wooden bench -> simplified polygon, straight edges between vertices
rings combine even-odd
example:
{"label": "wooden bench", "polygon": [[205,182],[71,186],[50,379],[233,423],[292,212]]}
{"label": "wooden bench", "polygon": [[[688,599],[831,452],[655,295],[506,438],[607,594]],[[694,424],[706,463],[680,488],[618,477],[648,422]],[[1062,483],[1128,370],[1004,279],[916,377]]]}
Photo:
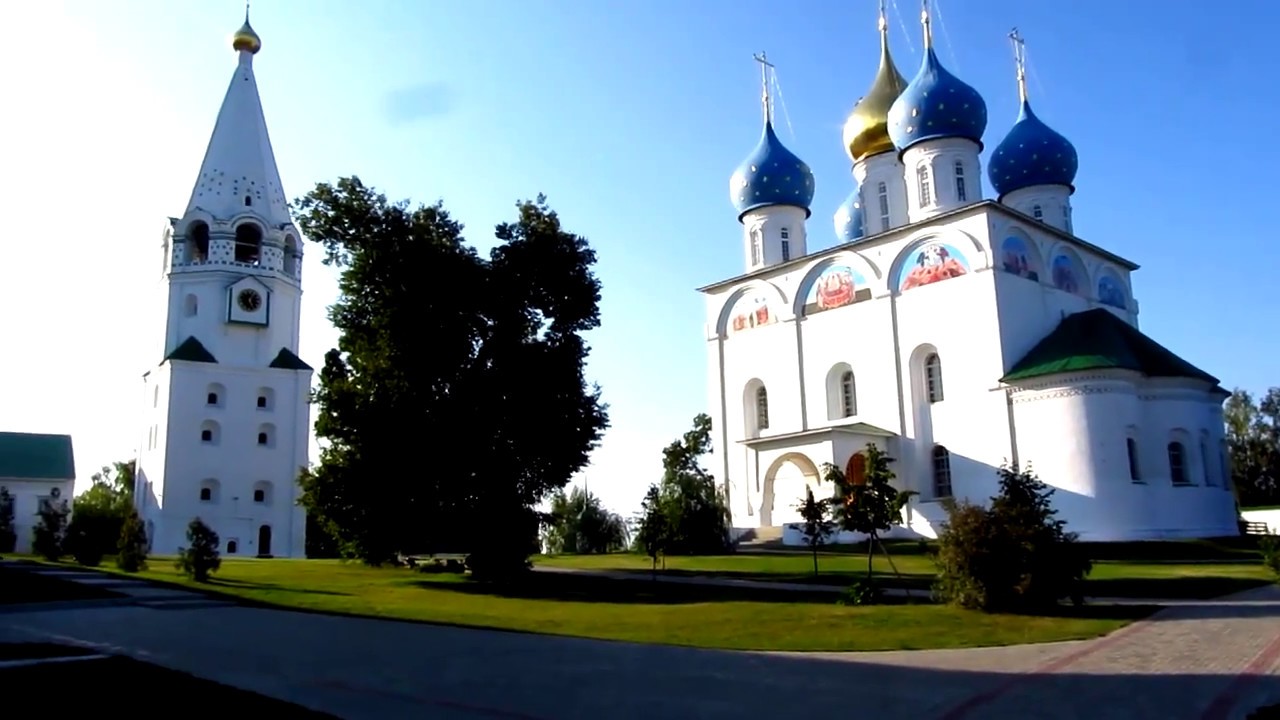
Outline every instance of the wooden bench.
{"label": "wooden bench", "polygon": [[[403,557],[405,564],[412,568],[418,569],[425,572],[428,568],[450,572],[463,572],[468,554],[464,553],[433,553],[429,554],[420,554]],[[421,565],[426,567],[419,567]]]}
{"label": "wooden bench", "polygon": [[1261,521],[1243,521],[1242,526],[1245,535],[1269,535],[1269,530],[1267,524]]}

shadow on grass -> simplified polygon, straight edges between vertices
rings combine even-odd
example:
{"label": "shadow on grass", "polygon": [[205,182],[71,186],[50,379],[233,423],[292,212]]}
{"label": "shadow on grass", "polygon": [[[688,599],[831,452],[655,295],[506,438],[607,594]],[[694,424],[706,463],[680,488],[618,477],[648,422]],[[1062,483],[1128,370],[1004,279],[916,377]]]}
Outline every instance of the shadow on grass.
{"label": "shadow on grass", "polygon": [[602,578],[580,575],[564,575],[531,572],[509,580],[484,582],[469,578],[448,582],[417,581],[412,585],[425,589],[481,596],[611,604],[689,604],[715,602],[816,603],[829,604],[835,601],[832,593],[731,587],[657,581],[641,576],[631,579]]}
{"label": "shadow on grass", "polygon": [[1107,598],[1144,599],[1212,599],[1253,589],[1269,584],[1267,580],[1213,576],[1191,576],[1187,577],[1131,579],[1127,578],[1111,579],[1092,579],[1086,581],[1086,595]]}
{"label": "shadow on grass", "polygon": [[349,593],[298,587],[289,587],[271,583],[264,583],[218,578],[215,574],[205,585],[211,589],[220,587],[244,590],[257,590],[274,593],[301,594],[333,596],[350,597]]}
{"label": "shadow on grass", "polygon": [[35,572],[31,568],[40,567],[34,564],[21,566],[16,565],[0,569],[0,604],[36,603],[79,600],[94,600],[124,597],[119,593],[89,584],[81,583]]}

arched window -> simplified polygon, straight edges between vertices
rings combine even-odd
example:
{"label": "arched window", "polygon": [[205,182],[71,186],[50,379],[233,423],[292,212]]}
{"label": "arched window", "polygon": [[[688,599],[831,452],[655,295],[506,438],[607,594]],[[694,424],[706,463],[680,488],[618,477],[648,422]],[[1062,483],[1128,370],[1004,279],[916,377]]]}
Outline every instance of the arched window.
{"label": "arched window", "polygon": [[1138,454],[1136,440],[1131,437],[1126,439],[1126,443],[1128,456],[1128,462],[1130,477],[1132,481],[1141,481],[1137,456]]}
{"label": "arched window", "polygon": [[260,387],[257,392],[256,407],[258,410],[270,411],[274,409],[274,391],[268,387]]}
{"label": "arched window", "polygon": [[750,239],[751,265],[754,267],[761,265],[763,261],[763,229],[757,226],[750,229],[749,233]]}
{"label": "arched window", "polygon": [[198,297],[194,294],[187,294],[184,299],[184,314],[188,317],[195,317],[198,313]]}
{"label": "arched window", "polygon": [[1180,485],[1191,484],[1187,474],[1186,461],[1186,452],[1184,444],[1178,441],[1174,441],[1169,443],[1167,447],[1168,458],[1172,482],[1176,485]]}
{"label": "arched window", "polygon": [[226,548],[226,552],[229,554],[236,554],[238,550],[238,540],[232,539],[227,541]]}
{"label": "arched window", "polygon": [[954,165],[956,194],[958,202],[967,202],[967,195],[965,183],[964,170],[963,162],[957,159]]}
{"label": "arched window", "polygon": [[950,457],[949,451],[943,445],[935,445],[932,452],[933,488],[935,498],[946,498],[952,496]]}
{"label": "arched window", "polygon": [[917,169],[917,176],[919,200],[919,206],[922,208],[932,205],[932,191],[928,165],[922,163]]}
{"label": "arched window", "polygon": [[219,383],[212,383],[207,386],[206,395],[206,405],[212,407],[223,407],[226,391],[224,386]]}
{"label": "arched window", "polygon": [[296,239],[291,235],[285,236],[285,243],[283,263],[283,272],[290,277],[296,277],[298,257],[298,248]]}
{"label": "arched window", "polygon": [[208,259],[209,251],[209,226],[203,222],[198,221],[190,224],[186,230],[184,244],[185,262],[204,262]]}
{"label": "arched window", "polygon": [[879,211],[881,223],[881,231],[888,231],[890,228],[890,216],[887,189],[886,183],[880,181],[877,188]]}
{"label": "arched window", "polygon": [[940,402],[944,399],[940,358],[937,353],[930,353],[925,359],[924,365],[927,396],[929,403],[935,403]]}
{"label": "arched window", "polygon": [[207,420],[202,423],[200,436],[202,444],[217,445],[220,441],[220,428],[217,422],[211,420]]}
{"label": "arched window", "polygon": [[253,265],[257,265],[261,257],[263,234],[259,226],[252,222],[246,222],[236,227],[235,236],[235,253],[234,258],[236,262]]}
{"label": "arched window", "polygon": [[199,489],[199,496],[200,502],[217,503],[219,498],[220,483],[215,479],[210,478],[201,481]]}
{"label": "arched window", "polygon": [[756,404],[756,413],[757,429],[762,430],[769,428],[769,414],[767,390],[763,385],[756,390],[755,398]]}
{"label": "arched window", "polygon": [[270,504],[272,499],[272,486],[270,482],[264,481],[260,481],[254,484],[252,497],[254,503],[263,504]]}
{"label": "arched window", "polygon": [[1043,211],[1042,206],[1037,204],[1033,206],[1033,216],[1036,220],[1043,221]]}
{"label": "arched window", "polygon": [[856,391],[854,374],[851,370],[847,370],[841,374],[840,381],[840,396],[842,415],[844,417],[852,417],[857,414],[856,397]]}

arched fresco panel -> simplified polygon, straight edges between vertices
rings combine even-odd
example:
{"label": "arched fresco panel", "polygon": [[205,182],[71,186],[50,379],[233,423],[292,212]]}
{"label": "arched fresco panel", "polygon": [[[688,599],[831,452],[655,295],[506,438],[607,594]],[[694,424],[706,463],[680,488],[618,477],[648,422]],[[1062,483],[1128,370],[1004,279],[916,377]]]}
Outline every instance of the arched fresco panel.
{"label": "arched fresco panel", "polygon": [[1074,294],[1085,294],[1089,284],[1083,264],[1074,251],[1064,247],[1059,247],[1054,254],[1050,266],[1050,270],[1053,284],[1057,289]]}
{"label": "arched fresco panel", "polygon": [[898,292],[904,292],[914,288],[932,284],[969,274],[971,268],[968,260],[964,254],[952,244],[934,240],[930,240],[911,250],[904,259],[898,270],[894,286]]}
{"label": "arched fresco panel", "polygon": [[730,296],[721,312],[717,327],[718,335],[731,336],[745,331],[779,322],[786,307],[782,294],[773,284],[763,283],[753,283]]}
{"label": "arched fresco panel", "polygon": [[1005,272],[1034,281],[1039,281],[1042,273],[1042,265],[1040,256],[1033,243],[1020,232],[1013,230],[1007,234],[1000,246],[998,267]]}
{"label": "arched fresco panel", "polygon": [[1128,308],[1128,294],[1123,283],[1112,270],[1106,269],[1100,275],[1097,288],[1097,296],[1101,303],[1123,310]]}
{"label": "arched fresco panel", "polygon": [[864,274],[847,258],[839,258],[833,262],[820,266],[803,283],[799,294],[803,299],[799,312],[807,316],[871,299],[871,290]]}

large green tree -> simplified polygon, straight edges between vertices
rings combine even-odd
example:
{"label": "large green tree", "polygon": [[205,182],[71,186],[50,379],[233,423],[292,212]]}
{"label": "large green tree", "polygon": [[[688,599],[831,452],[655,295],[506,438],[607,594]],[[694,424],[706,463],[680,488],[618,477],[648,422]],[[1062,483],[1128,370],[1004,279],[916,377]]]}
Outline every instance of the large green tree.
{"label": "large green tree", "polygon": [[626,550],[628,542],[628,527],[622,517],[604,507],[599,498],[583,488],[574,487],[568,495],[562,490],[555,491],[552,495],[543,533],[544,545],[547,553],[589,554],[614,552]]}
{"label": "large green tree", "polygon": [[888,552],[880,541],[880,534],[902,523],[902,514],[911,497],[918,495],[916,491],[898,489],[891,484],[896,476],[889,465],[894,459],[871,442],[862,452],[864,472],[858,477],[850,477],[832,464],[824,464],[824,479],[834,484],[837,498],[834,504],[833,516],[839,528],[847,532],[860,533],[867,536],[867,581],[872,580],[874,551],[878,545],[888,558]]}
{"label": "large green tree", "polygon": [[1224,405],[1224,422],[1231,460],[1231,474],[1239,502],[1242,507],[1280,504],[1280,387],[1273,387],[1257,402],[1248,391],[1236,388]]}
{"label": "large green tree", "polygon": [[588,348],[581,335],[599,325],[600,284],[591,270],[596,256],[585,239],[566,231],[543,197],[518,203],[516,220],[496,226],[496,245],[486,259],[465,243],[461,227],[440,204],[412,206],[406,201],[392,202],[354,176],[319,185],[295,203],[295,217],[303,233],[325,249],[324,263],[340,270],[338,298],[329,315],[340,334],[339,345],[327,353],[315,397],[321,463],[302,472],[303,504],[347,556],[381,564],[400,553],[467,552],[474,570],[504,570],[524,563],[537,546],[539,517],[533,508],[583,467],[609,421],[598,390],[585,382],[584,369]]}
{"label": "large green tree", "polygon": [[67,548],[82,564],[96,565],[103,556],[115,553],[124,523],[132,511],[135,479],[135,460],[114,462],[111,466],[105,466],[91,477],[92,483],[87,490],[73,499],[70,522],[67,528]]}
{"label": "large green tree", "polygon": [[657,556],[656,548],[664,555],[687,555],[712,554],[724,551],[729,545],[729,515],[723,495],[710,474],[701,465],[700,458],[711,450],[711,418],[704,413],[694,417],[693,428],[663,449],[663,476],[660,484],[652,487],[646,497],[645,511],[637,538],[637,546],[653,557]]}

